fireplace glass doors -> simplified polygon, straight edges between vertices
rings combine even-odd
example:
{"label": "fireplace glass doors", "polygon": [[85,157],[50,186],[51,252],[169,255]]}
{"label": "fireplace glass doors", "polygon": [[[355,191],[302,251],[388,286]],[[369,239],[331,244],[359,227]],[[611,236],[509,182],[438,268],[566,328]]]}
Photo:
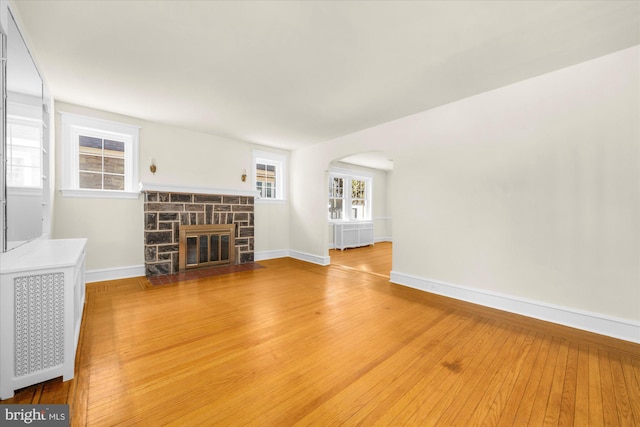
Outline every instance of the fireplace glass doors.
{"label": "fireplace glass doors", "polygon": [[235,224],[224,224],[222,225],[206,225],[184,226],[180,226],[179,255],[179,270],[182,272],[188,269],[208,266],[231,265],[235,264]]}

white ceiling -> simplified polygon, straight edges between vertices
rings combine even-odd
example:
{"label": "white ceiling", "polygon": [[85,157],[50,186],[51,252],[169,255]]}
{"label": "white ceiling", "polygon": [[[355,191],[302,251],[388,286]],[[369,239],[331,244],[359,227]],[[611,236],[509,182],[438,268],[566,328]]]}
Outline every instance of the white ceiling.
{"label": "white ceiling", "polygon": [[68,1],[16,1],[16,5],[41,70],[57,100],[280,148],[292,149],[340,136],[625,48],[640,44],[640,2],[636,1],[299,1]]}

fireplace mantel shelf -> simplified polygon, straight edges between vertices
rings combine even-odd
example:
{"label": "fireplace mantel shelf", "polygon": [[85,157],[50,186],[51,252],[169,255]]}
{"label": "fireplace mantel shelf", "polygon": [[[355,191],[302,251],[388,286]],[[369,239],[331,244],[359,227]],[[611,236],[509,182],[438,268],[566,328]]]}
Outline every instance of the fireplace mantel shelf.
{"label": "fireplace mantel shelf", "polygon": [[221,189],[200,187],[182,186],[152,183],[148,183],[140,182],[139,186],[140,192],[147,192],[154,191],[161,192],[184,193],[201,194],[222,195],[245,196],[259,198],[259,192],[257,191],[232,189]]}

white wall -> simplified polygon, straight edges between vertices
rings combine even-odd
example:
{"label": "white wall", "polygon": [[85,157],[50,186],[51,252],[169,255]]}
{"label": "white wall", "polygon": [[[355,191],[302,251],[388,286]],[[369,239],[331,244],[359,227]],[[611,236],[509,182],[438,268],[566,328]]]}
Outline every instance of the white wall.
{"label": "white wall", "polygon": [[[252,171],[252,149],[259,148],[263,150],[267,148],[238,141],[114,114],[74,105],[56,102],[56,111],[75,113],[140,126],[140,181],[150,184],[248,191],[253,189],[251,180],[241,181],[243,170]],[[121,269],[143,265],[143,203],[142,196],[135,200],[80,198],[64,197],[56,190],[55,212],[53,230],[53,238],[88,237],[87,270]],[[256,204],[255,215],[256,230],[255,243],[255,252],[266,251],[288,247],[288,204],[278,205]],[[56,114],[56,145],[60,148],[60,115]],[[57,189],[59,190],[61,164],[60,149],[57,155]],[[155,160],[157,171],[153,175],[149,170],[151,159]]]}
{"label": "white wall", "polygon": [[393,270],[403,275],[546,304],[633,322],[640,322],[640,186],[639,145],[640,55],[638,46],[616,53],[323,143],[293,152],[291,231],[291,249],[325,256],[327,243],[323,202],[325,171],[330,160],[361,151],[384,150],[395,162],[390,194],[393,208]]}
{"label": "white wall", "polygon": [[256,260],[275,258],[283,256],[286,254],[289,248],[289,201],[285,203],[279,203],[259,202],[255,204],[255,250],[254,255]]}

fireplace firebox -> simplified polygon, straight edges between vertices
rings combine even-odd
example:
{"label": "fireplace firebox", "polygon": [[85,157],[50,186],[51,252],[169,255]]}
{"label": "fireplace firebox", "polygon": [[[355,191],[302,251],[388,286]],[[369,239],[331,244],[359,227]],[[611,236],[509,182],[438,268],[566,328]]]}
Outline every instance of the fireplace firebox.
{"label": "fireplace firebox", "polygon": [[230,265],[235,265],[235,224],[224,224],[222,225],[186,225],[180,227],[179,238],[179,272],[183,272],[187,269],[211,266]]}

